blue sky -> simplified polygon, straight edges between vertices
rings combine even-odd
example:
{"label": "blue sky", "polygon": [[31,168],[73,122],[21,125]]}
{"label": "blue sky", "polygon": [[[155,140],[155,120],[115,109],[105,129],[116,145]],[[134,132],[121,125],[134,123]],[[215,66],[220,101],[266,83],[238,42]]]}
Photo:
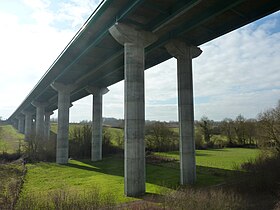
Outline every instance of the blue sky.
{"label": "blue sky", "polygon": [[[280,11],[205,44],[199,47],[204,51],[199,57],[193,60],[194,93],[195,97],[195,119],[199,119],[204,115],[215,120],[221,120],[226,117],[234,118],[241,113],[247,118],[254,118],[258,113],[276,105],[280,97]],[[100,1],[96,0],[0,0],[0,47],[0,73],[1,77],[0,90],[1,101],[0,106],[0,116],[7,119],[20,104],[56,58],[94,10]],[[146,119],[155,120],[177,120],[177,102],[176,59],[170,60],[150,69],[145,72],[145,81]],[[103,116],[108,117],[123,118],[123,81],[109,87],[110,92],[104,95]],[[70,121],[91,120],[91,97],[86,97],[74,103],[74,105],[70,110]]]}

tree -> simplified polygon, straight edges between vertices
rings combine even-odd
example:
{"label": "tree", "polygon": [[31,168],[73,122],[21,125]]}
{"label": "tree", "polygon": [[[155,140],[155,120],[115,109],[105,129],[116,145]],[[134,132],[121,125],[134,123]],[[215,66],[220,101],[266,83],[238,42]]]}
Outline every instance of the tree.
{"label": "tree", "polygon": [[247,141],[247,143],[251,145],[256,144],[255,139],[256,141],[257,131],[257,127],[256,129],[257,123],[258,122],[254,119],[249,119],[245,121],[245,138]]}
{"label": "tree", "polygon": [[233,146],[234,145],[235,133],[234,126],[234,122],[233,120],[229,118],[225,118],[221,123],[221,125],[222,133],[227,137],[228,143],[229,146]]}
{"label": "tree", "polygon": [[241,145],[245,145],[245,119],[241,114],[237,116],[234,123],[234,128],[238,143]]}
{"label": "tree", "polygon": [[278,104],[275,108],[273,108],[259,114],[258,117],[258,121],[259,121],[258,125],[259,135],[261,146],[273,148],[280,154],[280,101],[279,99]]}
{"label": "tree", "polygon": [[205,142],[209,145],[211,140],[213,125],[213,121],[211,121],[207,118],[209,117],[203,116],[200,121],[199,124],[200,128],[202,129],[202,133],[204,137]]}
{"label": "tree", "polygon": [[145,131],[146,135],[145,134],[146,147],[148,150],[157,151],[168,151],[177,150],[179,146],[178,133],[176,136],[176,134],[173,130],[168,127],[166,123],[162,122],[157,122],[146,125]]}

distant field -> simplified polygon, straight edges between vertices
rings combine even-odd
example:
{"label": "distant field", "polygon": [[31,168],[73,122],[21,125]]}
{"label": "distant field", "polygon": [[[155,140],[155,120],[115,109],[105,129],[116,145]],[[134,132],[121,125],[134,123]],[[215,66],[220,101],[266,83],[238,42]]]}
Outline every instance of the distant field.
{"label": "distant field", "polygon": [[[108,127],[103,127],[103,130],[108,130],[109,133],[111,138],[111,143],[116,146],[118,145],[117,142],[119,139],[123,139],[123,129]],[[75,127],[80,127],[84,126],[82,124],[70,123],[69,126],[69,135],[71,135],[71,133]],[[52,123],[51,126],[51,131],[55,133],[57,133],[57,125],[56,123]]]}
{"label": "distant field", "polygon": [[15,153],[18,149],[20,144],[22,144],[24,139],[24,135],[20,133],[10,125],[0,125],[0,152]]}
{"label": "distant field", "polygon": [[[207,167],[225,169],[229,170],[233,170],[242,163],[250,159],[255,159],[258,155],[260,151],[258,149],[236,148],[226,148],[222,149],[216,149],[200,150],[196,150],[196,164],[199,166],[203,166]],[[155,153],[155,154],[160,156],[173,158],[177,160],[179,160],[179,154],[178,150],[173,152],[161,152]]]}

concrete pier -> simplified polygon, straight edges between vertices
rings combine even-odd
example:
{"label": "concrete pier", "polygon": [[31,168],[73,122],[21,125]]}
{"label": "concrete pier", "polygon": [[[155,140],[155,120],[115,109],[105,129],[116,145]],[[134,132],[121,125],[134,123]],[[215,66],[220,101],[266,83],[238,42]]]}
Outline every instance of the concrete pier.
{"label": "concrete pier", "polygon": [[68,162],[69,144],[68,140],[69,128],[69,116],[70,98],[70,94],[73,89],[73,85],[65,85],[61,83],[52,83],[51,85],[53,89],[57,91],[58,93],[58,123],[57,140],[56,159],[56,163],[63,164],[67,164]]}
{"label": "concrete pier", "polygon": [[177,59],[177,66],[178,100],[179,128],[180,138],[180,182],[182,185],[195,183],[196,179],[196,170],[195,151],[194,128],[194,119],[193,96],[193,90],[192,67],[192,59],[198,56],[203,52],[197,47],[189,46],[183,42],[177,41],[177,40],[167,44],[166,47],[169,53]]}
{"label": "concrete pier", "polygon": [[92,120],[92,141],[91,156],[91,160],[94,161],[102,160],[102,126],[103,122],[102,113],[102,107],[103,95],[107,93],[109,91],[107,88],[87,87],[87,91],[93,95],[93,101]]}
{"label": "concrete pier", "polygon": [[52,112],[47,112],[46,114],[45,112],[45,117],[44,132],[44,138],[47,140],[49,140],[50,136],[50,116],[54,113]]}
{"label": "concrete pier", "polygon": [[111,34],[118,42],[124,46],[125,80],[124,81],[125,85],[124,89],[125,99],[124,109],[125,115],[124,117],[125,121],[125,169],[124,173],[125,179],[125,195],[130,196],[138,196],[145,193],[145,183],[146,179],[145,166],[145,152],[144,137],[145,115],[144,88],[144,49],[156,40],[156,36],[150,32],[144,31],[139,31],[126,25],[118,23],[110,28],[109,30]]}
{"label": "concrete pier", "polygon": [[24,116],[21,115],[17,117],[18,121],[18,130],[19,132],[24,134]]}
{"label": "concrete pier", "polygon": [[36,122],[35,129],[35,134],[37,142],[39,139],[40,141],[44,139],[44,120],[45,108],[47,104],[42,102],[34,101],[33,100],[32,104],[35,108],[36,106],[36,119],[35,124]]}
{"label": "concrete pier", "polygon": [[25,117],[25,140],[30,140],[30,139],[32,132],[32,114],[33,114],[32,112],[24,111],[22,112]]}

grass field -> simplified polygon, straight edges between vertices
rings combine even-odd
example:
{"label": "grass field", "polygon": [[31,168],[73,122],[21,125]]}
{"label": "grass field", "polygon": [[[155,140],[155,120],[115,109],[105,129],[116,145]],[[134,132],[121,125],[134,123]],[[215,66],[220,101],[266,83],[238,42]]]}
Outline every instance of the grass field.
{"label": "grass field", "polygon": [[[100,189],[102,195],[113,194],[117,203],[121,203],[136,200],[136,198],[129,198],[124,196],[124,159],[118,156],[105,157],[102,161],[92,163],[88,160],[70,160],[69,164],[65,165],[60,165],[53,163],[45,163],[43,162],[31,164],[27,164],[27,173],[25,177],[25,181],[21,192],[20,199],[22,201],[27,198],[38,197],[38,202],[41,199],[49,199],[49,193],[59,190],[82,193],[94,189]],[[222,183],[233,176],[237,167],[246,160],[255,158],[258,155],[259,151],[255,149],[231,148],[226,149],[196,150],[197,172],[197,180],[196,187],[201,187],[214,185]],[[146,190],[149,195],[158,194],[164,191],[168,188],[175,189],[179,186],[180,171],[179,166],[179,152],[154,153],[157,156],[169,157],[176,160],[158,165],[146,164]],[[10,152],[15,151],[18,147],[18,141],[23,139],[23,135],[18,133],[12,126],[4,126],[2,129],[1,138],[3,138],[8,146]],[[107,128],[113,138],[119,138],[123,132],[116,128]],[[53,125],[53,130],[57,127]]]}
{"label": "grass field", "polygon": [[[70,160],[69,164],[65,165],[60,165],[53,163],[44,163],[28,164],[28,170],[25,183],[23,188],[21,197],[26,197],[40,194],[41,195],[59,189],[63,189],[77,192],[83,192],[93,188],[98,187],[104,195],[109,192],[115,196],[117,202],[125,202],[133,200],[135,198],[128,198],[123,195],[124,189],[124,183],[123,174],[124,168],[123,159],[117,156],[113,156],[105,158],[101,161],[93,163],[87,160]],[[221,183],[226,180],[234,168],[231,162],[240,163],[246,159],[245,157],[252,158],[258,154],[257,150],[243,149],[222,149],[220,150],[198,151],[197,156],[197,187],[215,185]],[[146,166],[147,177],[146,178],[146,184],[147,192],[151,194],[157,194],[167,188],[171,188],[175,189],[179,184],[179,176],[180,172],[178,163],[175,163],[176,167],[160,166],[148,164]],[[178,153],[175,152],[171,153],[157,153],[157,155],[163,155],[178,159]]]}
{"label": "grass field", "polygon": [[23,144],[24,136],[24,135],[20,133],[10,125],[0,125],[0,152],[15,153],[19,148],[19,146]]}
{"label": "grass field", "polygon": [[[123,175],[124,167],[122,158],[112,157],[107,157],[103,161],[92,163],[87,160],[84,161],[72,160],[66,165],[60,165],[53,163],[46,163],[28,164],[28,171],[25,179],[26,179],[22,192],[22,196],[25,197],[29,195],[46,193],[58,189],[63,189],[73,191],[78,191],[82,192],[98,186],[104,193],[109,192],[113,194],[118,202],[122,202],[129,201],[134,199],[123,196],[124,192],[124,180]],[[147,177],[146,182],[147,192],[153,194],[157,194],[161,191],[163,191],[167,188],[176,188],[179,183],[179,170],[175,169],[158,166],[147,164],[146,171],[147,169]],[[198,185],[205,185],[206,175],[200,174],[198,176]],[[213,176],[206,179],[211,180],[211,184],[219,183],[220,179]]]}
{"label": "grass field", "polygon": [[[214,168],[221,169],[231,170],[235,170],[240,164],[245,162],[246,161],[251,159],[255,159],[259,154],[260,151],[258,149],[236,148],[225,148],[223,149],[214,149],[200,150],[196,150],[196,164],[199,166]],[[178,160],[179,160],[179,153],[180,152],[177,151],[173,152],[165,152],[155,153],[156,155],[166,157],[172,158]]]}

